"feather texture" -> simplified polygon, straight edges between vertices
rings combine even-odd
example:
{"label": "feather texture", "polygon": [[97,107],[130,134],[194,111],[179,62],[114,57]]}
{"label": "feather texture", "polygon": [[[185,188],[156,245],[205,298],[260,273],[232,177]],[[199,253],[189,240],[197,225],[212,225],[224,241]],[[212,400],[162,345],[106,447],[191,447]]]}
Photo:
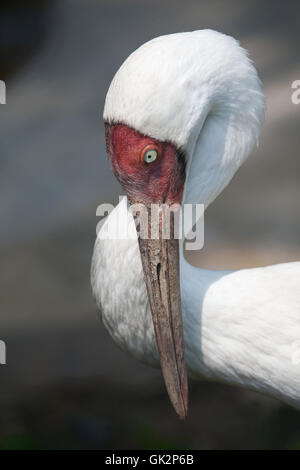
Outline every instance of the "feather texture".
{"label": "feather texture", "polygon": [[[210,30],[162,36],[143,45],[127,59],[115,76],[107,94],[104,113],[104,121],[122,123],[163,142],[168,141],[184,151],[188,160],[184,199],[184,203],[204,203],[206,208],[228,183],[257,143],[264,114],[264,99],[259,78],[246,53],[233,38]],[[188,372],[193,376],[219,380],[248,387],[278,397],[300,408],[300,367],[294,359],[300,336],[300,262],[230,272],[202,270],[189,265],[184,258],[181,245],[180,265],[182,308]],[[125,197],[107,219],[96,241],[92,264],[92,288],[105,325],[117,343],[140,360],[153,365],[159,364],[153,327],[134,224]],[[122,240],[112,240],[105,233],[117,224],[127,227],[131,235]]]}

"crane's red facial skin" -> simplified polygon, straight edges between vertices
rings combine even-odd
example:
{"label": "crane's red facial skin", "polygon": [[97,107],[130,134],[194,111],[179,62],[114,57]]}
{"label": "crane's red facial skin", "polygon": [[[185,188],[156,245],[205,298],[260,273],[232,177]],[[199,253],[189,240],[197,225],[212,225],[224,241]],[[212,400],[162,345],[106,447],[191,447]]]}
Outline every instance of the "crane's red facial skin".
{"label": "crane's red facial skin", "polygon": [[[185,178],[185,165],[184,158],[180,155],[178,155],[174,146],[167,142],[162,142],[143,135],[128,126],[120,124],[113,125],[105,124],[107,152],[111,162],[113,169],[115,175],[122,185],[130,200],[135,203],[137,202],[147,204],[158,204],[165,203],[169,205],[181,202]],[[151,163],[146,163],[144,160],[145,151],[152,149],[157,152],[157,158]]]}

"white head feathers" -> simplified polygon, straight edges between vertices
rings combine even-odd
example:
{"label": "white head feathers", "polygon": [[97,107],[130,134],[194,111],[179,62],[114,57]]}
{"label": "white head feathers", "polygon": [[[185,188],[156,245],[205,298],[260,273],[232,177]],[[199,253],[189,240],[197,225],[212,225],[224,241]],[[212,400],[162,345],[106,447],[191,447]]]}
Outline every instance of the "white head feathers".
{"label": "white head feathers", "polygon": [[232,107],[241,113],[243,118],[247,114],[248,125],[253,126],[253,132],[258,138],[260,125],[264,115],[264,101],[260,83],[256,72],[245,51],[236,40],[229,36],[210,30],[202,30],[163,36],[154,39],[141,46],[128,57],[116,74],[107,93],[104,111],[104,120],[126,124],[142,133],[164,141],[168,140],[180,147],[186,147],[190,135],[199,129],[199,122],[203,121],[202,113],[205,107],[207,112],[218,111],[218,105]]}
{"label": "white head feathers", "polygon": [[[192,32],[173,34],[159,37],[147,42],[130,55],[117,72],[107,93],[104,111],[104,120],[108,122],[123,123],[144,134],[162,141],[168,141],[185,151],[188,160],[194,160],[193,165],[202,165],[203,191],[199,191],[199,179],[197,196],[193,193],[195,203],[201,197],[206,206],[221,191],[247,157],[258,139],[264,114],[264,97],[256,70],[249,59],[246,52],[233,37],[210,30],[201,30]],[[206,161],[202,161],[204,149]]]}

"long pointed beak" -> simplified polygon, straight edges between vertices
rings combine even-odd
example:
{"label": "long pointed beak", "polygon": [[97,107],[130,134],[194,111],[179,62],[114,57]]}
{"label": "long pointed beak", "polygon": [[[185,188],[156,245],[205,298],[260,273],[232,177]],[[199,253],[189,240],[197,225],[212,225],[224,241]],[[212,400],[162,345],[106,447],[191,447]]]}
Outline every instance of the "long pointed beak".
{"label": "long pointed beak", "polygon": [[184,341],[181,308],[179,262],[179,240],[174,238],[174,215],[171,211],[170,218],[170,238],[166,239],[163,235],[165,231],[163,225],[164,221],[162,217],[159,218],[159,232],[157,238],[139,238],[139,244],[144,274],[153,321],[162,370],[167,390],[171,401],[177,413],[182,420],[186,417],[188,408],[188,387],[184,348]]}

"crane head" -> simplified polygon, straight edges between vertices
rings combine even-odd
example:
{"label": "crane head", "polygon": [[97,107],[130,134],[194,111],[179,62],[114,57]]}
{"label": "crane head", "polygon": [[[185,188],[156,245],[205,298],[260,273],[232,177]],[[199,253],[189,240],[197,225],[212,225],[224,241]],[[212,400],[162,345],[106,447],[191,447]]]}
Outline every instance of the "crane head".
{"label": "crane head", "polygon": [[[106,124],[106,141],[107,151],[115,175],[123,187],[131,205],[142,206],[147,214],[147,222],[149,230],[145,236],[139,235],[139,245],[144,274],[153,321],[160,361],[167,390],[171,401],[176,411],[181,418],[185,418],[187,413],[188,399],[187,373],[185,363],[183,330],[181,310],[179,264],[179,240],[175,238],[175,216],[181,202],[185,180],[185,159],[183,154],[177,150],[173,144],[160,141],[144,135],[124,124]],[[153,219],[153,210],[157,211],[158,217]],[[169,217],[165,217],[167,208],[173,209],[168,212]]]}

